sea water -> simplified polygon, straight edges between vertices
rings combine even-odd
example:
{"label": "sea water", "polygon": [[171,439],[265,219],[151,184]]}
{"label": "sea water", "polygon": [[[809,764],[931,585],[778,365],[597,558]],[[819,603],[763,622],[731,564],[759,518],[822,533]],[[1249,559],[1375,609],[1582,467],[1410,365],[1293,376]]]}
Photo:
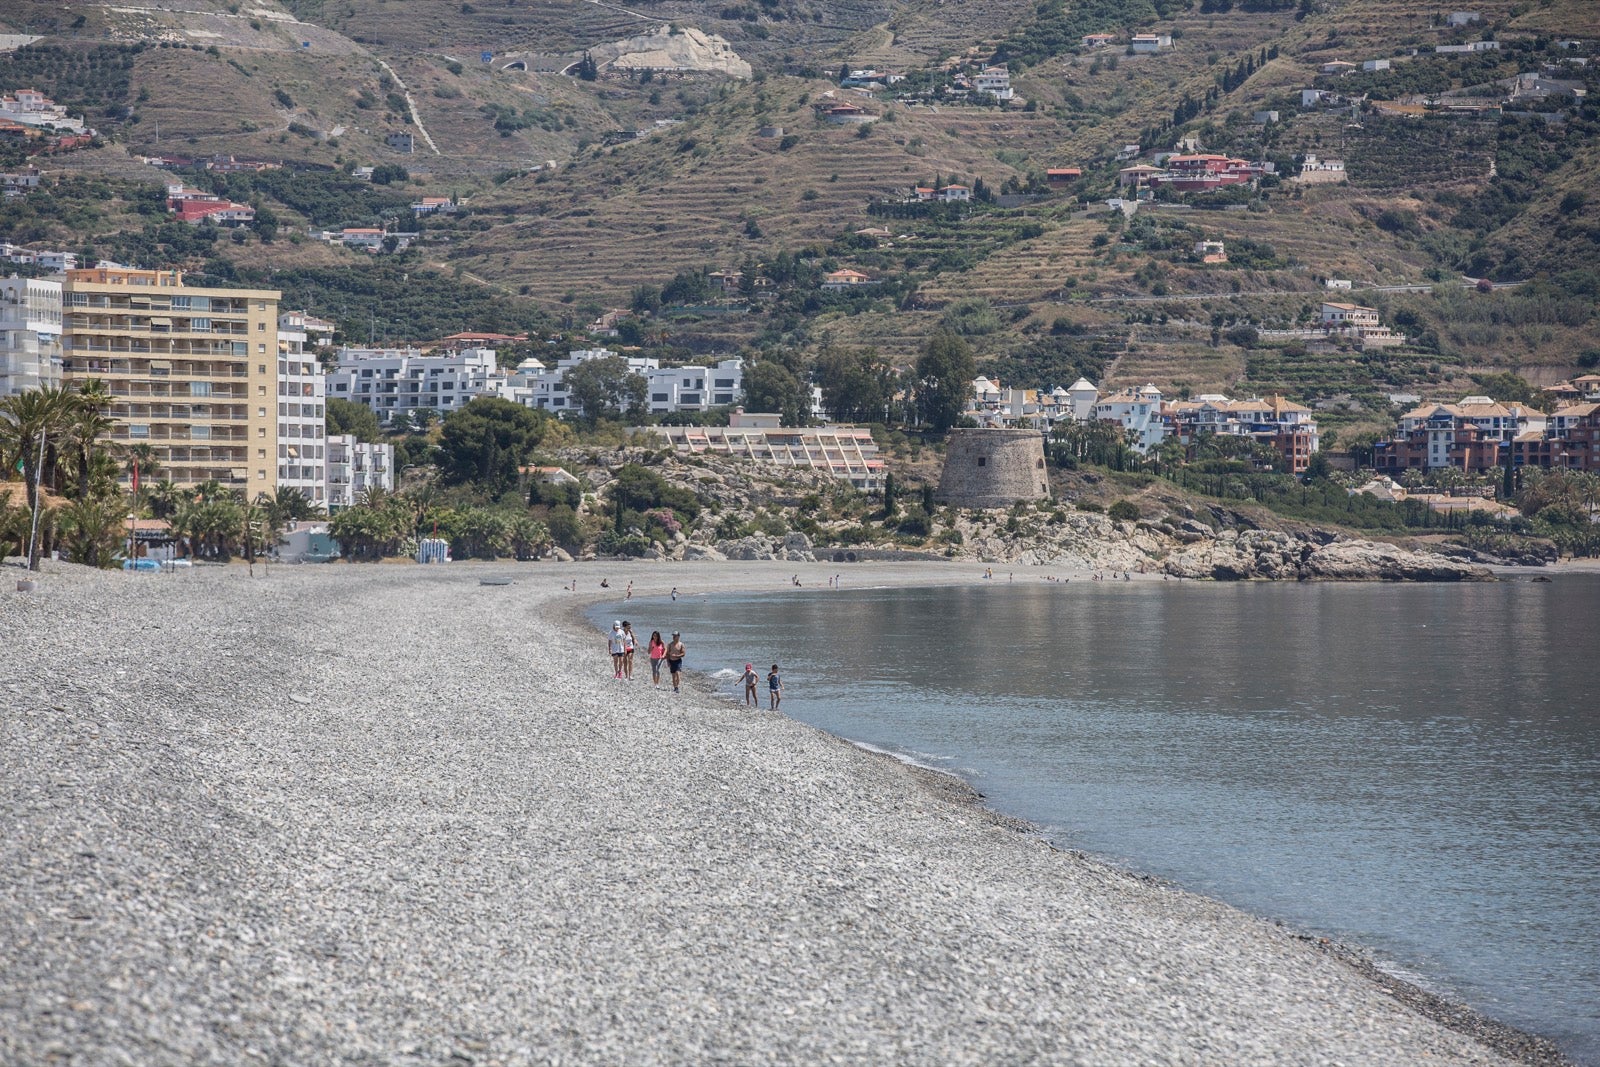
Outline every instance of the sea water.
{"label": "sea water", "polygon": [[1600,574],[1460,585],[1047,582],[1033,569],[942,588],[851,588],[870,572],[845,572],[843,588],[630,603],[637,629],[683,630],[690,667],[733,696],[746,661],[764,678],[774,661],[783,668],[783,712],[839,735],[962,775],[998,809],[1037,822],[1051,838],[1313,933],[1361,946],[1394,973],[1556,1041],[1583,1064],[1600,1063]]}

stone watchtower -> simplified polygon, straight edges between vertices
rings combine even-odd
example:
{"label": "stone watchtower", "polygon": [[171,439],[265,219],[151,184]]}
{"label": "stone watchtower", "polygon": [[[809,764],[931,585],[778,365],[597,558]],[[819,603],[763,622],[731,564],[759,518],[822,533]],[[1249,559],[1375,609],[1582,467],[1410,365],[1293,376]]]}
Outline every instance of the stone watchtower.
{"label": "stone watchtower", "polygon": [[939,502],[955,506],[982,508],[1008,507],[1016,502],[1048,499],[1050,495],[1042,435],[1036,429],[951,429],[947,439],[945,461],[937,495]]}

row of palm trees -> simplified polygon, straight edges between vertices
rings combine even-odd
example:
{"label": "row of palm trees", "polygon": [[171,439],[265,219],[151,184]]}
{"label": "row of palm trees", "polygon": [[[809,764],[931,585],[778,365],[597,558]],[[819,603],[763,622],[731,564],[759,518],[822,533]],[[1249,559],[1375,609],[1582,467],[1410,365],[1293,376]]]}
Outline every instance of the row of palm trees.
{"label": "row of palm trees", "polygon": [[[6,475],[21,474],[26,490],[26,508],[12,505],[9,494],[0,497],[0,545],[21,544],[34,571],[51,546],[64,550],[74,561],[100,567],[118,566],[127,540],[130,501],[125,497],[120,479],[137,470],[139,486],[131,503],[132,511],[168,521],[181,547],[192,557],[224,560],[236,554],[251,555],[267,550],[286,521],[315,517],[317,512],[301,493],[287,487],[249,502],[241,493],[214,481],[187,488],[161,479],[158,458],[148,442],[122,446],[107,439],[114,422],[109,413],[113,399],[102,381],[92,378],[75,387],[44,388],[0,398],[0,462]],[[59,507],[42,507],[44,492],[68,499]]]}
{"label": "row of palm trees", "polygon": [[339,541],[343,558],[357,563],[408,554],[417,538],[435,536],[449,540],[456,558],[494,559],[504,557],[532,559],[553,543],[547,524],[516,508],[494,508],[466,505],[451,505],[442,501],[431,485],[403,492],[369,490],[358,504],[333,514],[329,532]]}
{"label": "row of palm trees", "polygon": [[[74,388],[54,387],[35,390],[0,398],[0,461],[7,472],[19,472],[25,485],[28,523],[27,551],[30,569],[37,570],[44,546],[66,527],[73,539],[92,538],[102,519],[100,501],[115,495],[121,470],[116,460],[104,446],[103,439],[114,423],[109,414],[111,397],[102,381],[89,380]],[[48,514],[37,524],[32,517],[41,511],[39,493],[46,488],[69,497],[73,503],[62,515]],[[4,519],[7,534],[13,533],[18,520],[9,507]]]}

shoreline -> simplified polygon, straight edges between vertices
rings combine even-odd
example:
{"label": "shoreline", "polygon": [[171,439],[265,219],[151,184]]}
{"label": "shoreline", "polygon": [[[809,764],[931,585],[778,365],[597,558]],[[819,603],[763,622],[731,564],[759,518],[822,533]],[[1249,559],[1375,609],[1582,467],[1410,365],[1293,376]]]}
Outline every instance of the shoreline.
{"label": "shoreline", "polygon": [[[1497,1019],[1379,967],[1364,947],[1292,928],[1270,917],[1240,912],[1288,930],[1292,936],[1342,964],[1418,1014],[1526,1067],[1574,1067],[1572,1062],[1552,1040]],[[1135,882],[1158,885],[1231,908],[1235,906],[1187,888],[1174,881],[1134,870],[1093,852],[1058,845],[1038,824],[991,807],[986,796],[958,772],[921,764],[900,754],[865,744],[758,706],[760,715],[779,716],[881,761],[910,777],[941,802],[968,809],[1000,828],[1034,838],[1053,850]],[[602,641],[605,633],[586,614],[597,605],[611,602],[608,596],[585,597],[581,589],[564,620],[577,633]],[[1491,568],[1498,576],[1524,577],[1569,571],[1581,573],[1600,571],[1600,560],[1568,560],[1542,566],[1512,566]],[[980,571],[979,575],[949,576],[948,580],[859,584],[854,588],[941,587],[1001,581],[1000,577],[984,580],[980,572],[994,565],[970,561],[950,561]],[[684,670],[685,690],[692,686],[706,699],[728,703],[743,715],[746,710],[719,689],[715,679],[700,670]],[[764,592],[780,597],[795,590],[791,585],[772,588],[741,585],[738,579],[719,581],[715,590],[691,594],[710,596]],[[838,567],[873,569],[931,566],[926,561],[868,562],[849,564],[793,564],[797,567],[819,566],[839,574]],[[1162,581],[1163,575],[1132,573],[1131,582]],[[753,563],[728,561],[703,565],[718,567],[747,567]],[[1088,581],[1094,570],[1071,571],[1070,578]],[[792,566],[786,563],[754,563],[780,572]],[[608,561],[595,561],[589,565],[604,569]]]}
{"label": "shoreline", "polygon": [[622,690],[601,670],[603,645],[582,612],[623,593],[617,579],[707,593],[821,587],[832,572],[863,585],[951,584],[965,568],[862,564],[457,565],[446,568],[278,568],[251,579],[238,567],[149,576],[48,567],[39,594],[0,594],[0,625],[28,636],[0,668],[0,693],[8,700],[0,807],[13,830],[0,849],[11,876],[0,888],[0,1060],[215,1062],[536,1062],[1138,1062],[1506,1064],[1492,1047],[1404,1006],[1368,976],[1271,922],[1048,844],[1029,826],[989,810],[966,782],[877,754],[778,714],[747,714],[690,684],[683,696]]}

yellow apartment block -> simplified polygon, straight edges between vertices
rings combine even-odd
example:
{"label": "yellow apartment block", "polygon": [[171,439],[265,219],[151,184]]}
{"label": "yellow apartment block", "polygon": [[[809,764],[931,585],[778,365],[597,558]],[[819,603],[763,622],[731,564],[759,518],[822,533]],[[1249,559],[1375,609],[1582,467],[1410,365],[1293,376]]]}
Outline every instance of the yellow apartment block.
{"label": "yellow apartment block", "polygon": [[211,479],[242,491],[248,500],[275,488],[277,464],[276,383],[278,291],[184,286],[181,272],[119,268],[71,269],[64,286],[64,376],[69,383],[98,377],[114,397],[112,439],[124,445],[150,444],[162,465],[158,476],[188,487]]}

